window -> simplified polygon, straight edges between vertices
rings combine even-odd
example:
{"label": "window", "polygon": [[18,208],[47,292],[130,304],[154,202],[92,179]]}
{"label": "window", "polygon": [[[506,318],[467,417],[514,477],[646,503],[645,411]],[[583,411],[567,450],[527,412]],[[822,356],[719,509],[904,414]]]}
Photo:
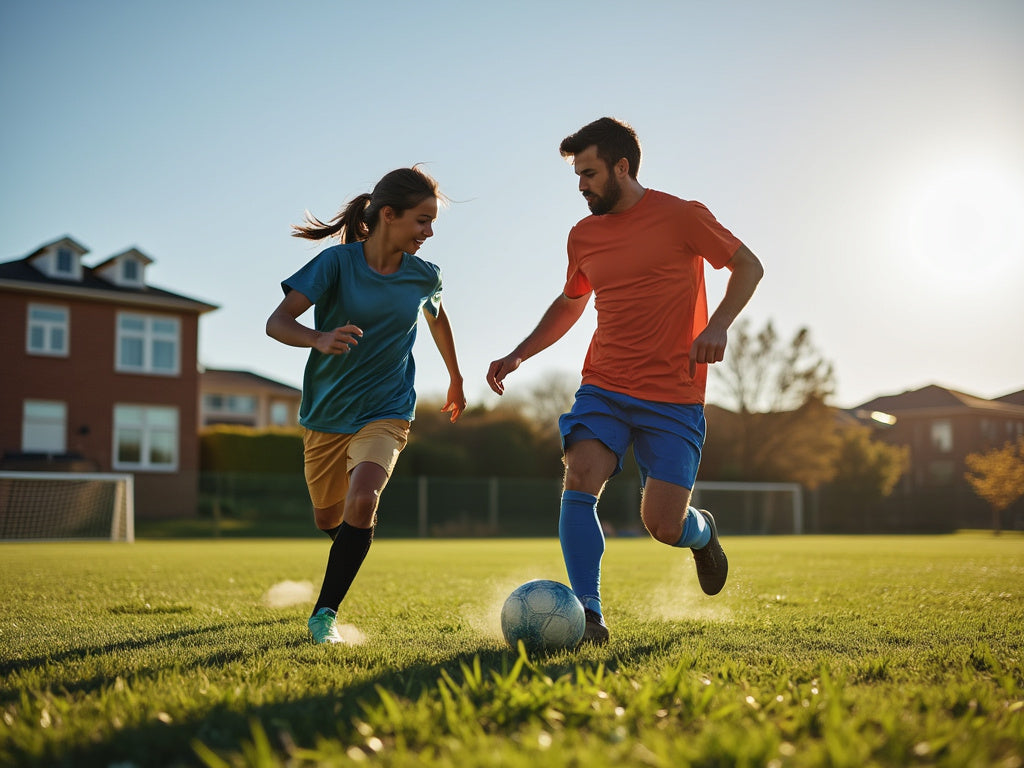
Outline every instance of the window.
{"label": "window", "polygon": [[123,278],[127,282],[135,283],[139,281],[139,265],[137,261],[131,259],[127,259],[122,262]]}
{"label": "window", "polygon": [[114,416],[114,468],[122,469],[173,470],[177,468],[178,422],[177,408],[156,406],[116,405]]}
{"label": "window", "polygon": [[180,324],[177,318],[120,313],[118,317],[117,334],[117,358],[116,367],[118,371],[174,375],[179,373]]}
{"label": "window", "polygon": [[26,400],[23,405],[22,434],[22,452],[61,454],[66,451],[66,404],[62,402],[50,401]]}
{"label": "window", "polygon": [[270,407],[270,421],[272,426],[291,426],[289,403],[281,401],[273,401]]}
{"label": "window", "polygon": [[60,356],[68,356],[68,343],[69,312],[66,307],[38,304],[30,304],[28,310],[27,335],[27,350],[29,354]]}
{"label": "window", "polygon": [[938,420],[931,423],[931,443],[932,447],[936,452],[945,453],[950,453],[953,449],[953,427],[951,422],[947,420]]}
{"label": "window", "polygon": [[247,415],[255,414],[257,405],[256,398],[252,396],[235,395],[207,394],[203,400],[207,409],[212,412]]}
{"label": "window", "polygon": [[57,251],[55,263],[55,270],[58,274],[67,275],[72,275],[74,272],[74,256],[71,250],[67,248],[61,248]]}

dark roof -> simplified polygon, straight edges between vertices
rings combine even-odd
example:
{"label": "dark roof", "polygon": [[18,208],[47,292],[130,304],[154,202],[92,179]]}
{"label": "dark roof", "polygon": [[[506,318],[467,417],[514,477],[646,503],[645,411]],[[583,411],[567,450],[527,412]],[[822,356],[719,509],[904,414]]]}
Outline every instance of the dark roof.
{"label": "dark roof", "polygon": [[211,311],[219,307],[200,300],[151,286],[137,287],[125,287],[114,284],[97,276],[94,269],[83,265],[81,280],[69,280],[50,277],[34,267],[30,262],[31,257],[38,254],[38,250],[28,257],[18,260],[0,263],[0,280],[21,283],[44,290],[48,288],[52,289],[97,291],[108,295],[113,299],[130,300],[134,298],[143,298],[156,301],[165,300],[179,304],[183,302],[193,305],[200,312]]}
{"label": "dark roof", "polygon": [[1003,400],[989,400],[935,385],[931,385],[918,389],[897,394],[878,397],[849,410],[855,412],[867,412],[878,411],[891,414],[897,414],[909,411],[938,410],[946,411],[953,410],[983,409],[990,410],[1004,410],[1008,405],[1011,409],[1016,403]]}
{"label": "dark roof", "polygon": [[286,384],[249,371],[238,370],[206,368],[200,373],[201,387],[208,390],[219,388],[234,389],[266,389],[278,391],[279,393],[297,396],[301,396],[301,390]]}
{"label": "dark roof", "polygon": [[1017,405],[1024,405],[1024,390],[1019,391],[1007,394],[995,399],[999,402],[1007,403]]}

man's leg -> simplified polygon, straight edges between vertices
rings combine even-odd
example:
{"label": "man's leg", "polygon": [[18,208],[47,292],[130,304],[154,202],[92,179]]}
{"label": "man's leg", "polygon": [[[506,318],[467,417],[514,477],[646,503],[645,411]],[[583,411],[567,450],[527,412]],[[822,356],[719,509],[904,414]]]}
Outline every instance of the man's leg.
{"label": "man's leg", "polygon": [[703,591],[710,595],[718,594],[724,586],[728,572],[728,561],[718,539],[714,520],[710,513],[690,507],[691,490],[682,486],[650,478],[646,481],[641,507],[641,514],[645,525],[653,537],[662,543],[681,548],[690,548],[693,552],[699,581]]}
{"label": "man's leg", "polygon": [[600,588],[601,561],[605,550],[605,539],[596,508],[603,487],[617,466],[618,460],[614,453],[597,439],[587,439],[570,444],[565,453],[566,470],[559,522],[559,536],[568,575],[573,589],[583,604],[587,617],[587,631],[583,640],[600,643],[608,641],[608,634],[601,617]]}

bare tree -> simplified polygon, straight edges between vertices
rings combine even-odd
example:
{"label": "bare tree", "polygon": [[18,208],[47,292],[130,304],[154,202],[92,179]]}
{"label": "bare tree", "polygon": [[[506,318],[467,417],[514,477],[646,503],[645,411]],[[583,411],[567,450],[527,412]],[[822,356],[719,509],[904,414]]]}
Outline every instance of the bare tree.
{"label": "bare tree", "polygon": [[[749,321],[743,319],[732,329],[725,361],[712,369],[716,381],[721,383],[726,395],[722,404],[727,410],[715,415],[722,421],[720,437],[709,439],[709,448],[718,453],[715,459],[730,479],[792,481],[813,488],[832,479],[840,443],[834,410],[827,404],[835,385],[832,365],[814,348],[808,328],[801,328],[787,344],[783,343],[770,320],[756,335],[751,330]],[[719,426],[709,424],[709,433],[714,435]]]}
{"label": "bare tree", "polygon": [[576,390],[580,383],[579,374],[571,374],[565,371],[552,370],[547,372],[523,394],[506,394],[501,407],[510,409],[531,422],[540,434],[555,440],[558,436],[558,417],[572,407]]}

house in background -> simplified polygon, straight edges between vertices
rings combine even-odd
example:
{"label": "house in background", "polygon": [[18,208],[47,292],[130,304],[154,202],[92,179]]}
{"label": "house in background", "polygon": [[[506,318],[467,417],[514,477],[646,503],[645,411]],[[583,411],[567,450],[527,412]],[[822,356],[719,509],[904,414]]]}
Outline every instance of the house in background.
{"label": "house in background", "polygon": [[24,258],[0,264],[0,445],[2,469],[118,472],[134,474],[136,515],[146,518],[193,515],[197,507],[199,456],[197,431],[199,379],[197,359],[199,318],[217,306],[147,284],[146,270],[154,261],[134,247],[90,267],[82,262],[89,250],[68,236],[43,245]]}
{"label": "house in background", "polygon": [[200,399],[199,428],[217,425],[235,425],[263,429],[273,427],[297,427],[301,393],[299,389],[248,371],[207,368],[200,372]]}
{"label": "house in background", "polygon": [[[989,513],[986,504],[977,497],[965,478],[967,454],[990,451],[1024,435],[1024,392],[1014,393],[991,401],[935,385],[874,399],[848,411],[860,421],[871,426],[876,438],[890,444],[906,446],[910,449],[910,467],[901,480],[893,499],[899,508],[892,507],[888,512],[917,518],[915,527],[936,523],[938,527],[986,527]],[[1013,507],[1014,514],[1019,513],[1019,503]]]}
{"label": "house in background", "polygon": [[998,402],[1024,406],[1024,390],[1020,390],[995,399]]}

